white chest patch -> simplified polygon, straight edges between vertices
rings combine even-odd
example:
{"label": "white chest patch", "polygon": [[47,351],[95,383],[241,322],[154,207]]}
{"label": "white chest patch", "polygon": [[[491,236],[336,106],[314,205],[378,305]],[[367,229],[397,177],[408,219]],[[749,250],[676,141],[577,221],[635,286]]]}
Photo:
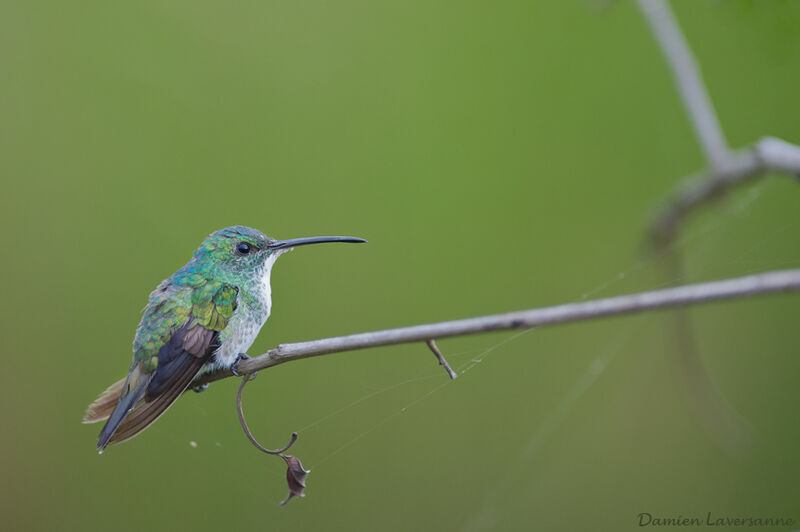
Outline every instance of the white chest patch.
{"label": "white chest patch", "polygon": [[284,252],[289,250],[277,250],[269,256],[265,262],[260,284],[260,298],[264,302],[267,312],[267,318],[271,311],[271,270],[279,256]]}

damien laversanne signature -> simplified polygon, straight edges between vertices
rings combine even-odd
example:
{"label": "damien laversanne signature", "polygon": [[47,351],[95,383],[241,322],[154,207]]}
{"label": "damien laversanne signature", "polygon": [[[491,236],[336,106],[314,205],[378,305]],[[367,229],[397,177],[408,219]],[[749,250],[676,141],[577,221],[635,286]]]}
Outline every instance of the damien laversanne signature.
{"label": "damien laversanne signature", "polygon": [[671,517],[655,516],[650,513],[644,512],[637,514],[638,524],[641,527],[652,526],[656,527],[663,526],[671,527],[708,526],[731,527],[789,527],[795,524],[796,521],[792,518],[782,517],[732,516],[718,516],[709,511],[704,517],[685,517],[681,515]]}

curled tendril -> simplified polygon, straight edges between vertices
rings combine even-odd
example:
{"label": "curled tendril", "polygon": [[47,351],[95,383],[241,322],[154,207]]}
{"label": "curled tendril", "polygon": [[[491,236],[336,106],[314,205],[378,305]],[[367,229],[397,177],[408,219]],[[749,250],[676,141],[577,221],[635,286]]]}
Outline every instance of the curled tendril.
{"label": "curled tendril", "polygon": [[275,450],[269,449],[263,446],[256,440],[248,426],[243,413],[242,404],[242,396],[243,390],[248,381],[252,379],[255,376],[252,374],[245,374],[237,393],[236,402],[237,413],[242,427],[247,437],[256,448],[265,453],[272,455],[280,455],[286,451],[296,442],[298,435],[296,432],[292,433],[289,443],[284,446],[283,448]]}
{"label": "curled tendril", "polygon": [[243,376],[242,382],[238,389],[236,400],[237,413],[242,427],[246,435],[250,441],[256,448],[265,453],[271,455],[278,455],[285,461],[288,467],[286,477],[289,489],[289,493],[285,500],[279,504],[283,506],[294,497],[304,497],[304,493],[306,478],[310,471],[304,469],[299,459],[293,456],[282,454],[286,451],[295,443],[298,437],[297,432],[292,433],[290,440],[282,449],[269,449],[263,446],[256,440],[247,424],[243,413],[242,402],[242,396],[243,390],[248,381],[255,377],[255,374],[247,374]]}

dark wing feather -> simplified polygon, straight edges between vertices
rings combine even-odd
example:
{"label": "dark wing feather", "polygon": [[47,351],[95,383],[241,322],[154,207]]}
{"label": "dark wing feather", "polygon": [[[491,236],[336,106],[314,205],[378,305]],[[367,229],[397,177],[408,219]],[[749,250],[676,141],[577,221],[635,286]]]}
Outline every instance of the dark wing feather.
{"label": "dark wing feather", "polygon": [[143,397],[119,426],[108,443],[118,443],[131,438],[146,428],[166,411],[189,385],[204,364],[219,346],[218,333],[198,325],[192,327],[184,326],[175,333],[159,352],[159,363],[158,368],[147,388]]}
{"label": "dark wing feather", "polygon": [[199,359],[205,362],[219,345],[215,340],[219,336],[217,332],[196,324],[193,326],[183,325],[159,351],[157,372],[149,384],[144,398],[149,402],[182,379],[188,367],[193,366],[195,361]]}

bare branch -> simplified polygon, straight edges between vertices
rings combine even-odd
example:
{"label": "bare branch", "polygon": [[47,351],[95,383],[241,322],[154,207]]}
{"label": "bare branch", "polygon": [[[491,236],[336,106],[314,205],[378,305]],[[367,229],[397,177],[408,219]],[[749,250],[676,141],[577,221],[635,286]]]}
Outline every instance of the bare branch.
{"label": "bare branch", "polygon": [[800,174],[800,147],[777,138],[765,137],[751,147],[733,152],[723,167],[717,172],[707,172],[688,178],[678,186],[674,196],[655,218],[650,230],[652,240],[661,246],[672,240],[679,224],[689,213],[703,204],[719,199],[735,186],[760,177],[769,172],[780,172],[790,174],[796,177]]}
{"label": "bare branch", "polygon": [[700,143],[711,168],[717,172],[724,167],[729,156],[726,142],[712,103],[702,79],[699,67],[666,0],[638,0],[639,5],[649,24],[668,62],[676,81],[676,85]]}
{"label": "bare branch", "polygon": [[[444,338],[504,330],[519,329],[573,322],[632,313],[769,293],[800,290],[800,269],[793,269],[688,285],[640,293],[521,311],[362,333],[302,342],[281,344],[263,355],[239,362],[237,369],[239,373],[248,374],[287,362],[315,356],[379,346],[425,341],[434,338]],[[208,377],[208,382],[231,376],[231,372],[222,372]]]}

